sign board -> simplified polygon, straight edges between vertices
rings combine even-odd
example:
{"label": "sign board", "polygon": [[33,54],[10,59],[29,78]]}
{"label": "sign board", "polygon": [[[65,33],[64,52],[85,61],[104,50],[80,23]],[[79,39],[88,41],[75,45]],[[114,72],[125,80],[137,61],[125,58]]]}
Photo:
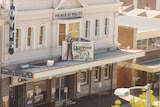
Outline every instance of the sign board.
{"label": "sign board", "polygon": [[12,77],[11,80],[11,84],[9,85],[13,86],[17,86],[23,84],[27,82],[30,82],[31,80],[32,79],[28,79],[16,77]]}
{"label": "sign board", "polygon": [[14,76],[26,78],[32,78],[32,73],[30,72],[24,71],[13,69],[1,68],[1,72],[0,73],[5,75]]}
{"label": "sign board", "polygon": [[68,12],[64,13],[56,13],[54,16],[55,19],[62,19],[69,18],[82,17],[82,12]]}
{"label": "sign board", "polygon": [[86,61],[90,61],[94,59],[94,42],[86,42],[76,41],[72,42],[72,45],[69,45],[72,47],[69,47],[68,43],[67,45],[67,41],[63,41],[62,44],[62,60],[73,60]]}

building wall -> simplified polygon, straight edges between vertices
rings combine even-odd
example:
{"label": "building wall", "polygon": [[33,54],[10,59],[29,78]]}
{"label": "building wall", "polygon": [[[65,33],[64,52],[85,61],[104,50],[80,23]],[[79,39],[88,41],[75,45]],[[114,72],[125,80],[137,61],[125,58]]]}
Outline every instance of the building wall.
{"label": "building wall", "polygon": [[[0,81],[0,85],[1,89],[0,90],[1,90],[0,99],[1,103],[0,101],[0,106],[3,107],[3,103],[4,104],[8,105],[9,103],[9,78],[1,78]],[[2,89],[2,87],[3,87],[3,88]]]}
{"label": "building wall", "polygon": [[123,2],[123,6],[127,6],[132,5],[134,0],[121,0],[119,1]]}
{"label": "building wall", "polygon": [[[100,75],[100,79],[99,81],[95,81],[94,78],[95,78],[94,69],[96,68],[94,68],[88,72],[89,76],[88,77],[88,83],[83,85],[81,85],[80,92],[79,94],[78,92],[78,96],[82,97],[85,96],[96,94],[98,92],[108,91],[116,88],[117,86],[117,65],[115,62],[112,66],[110,73],[110,75],[108,79],[105,79],[104,76],[104,72],[101,67]],[[77,75],[79,78],[80,80],[80,72],[76,74],[79,74]]]}
{"label": "building wall", "polygon": [[151,0],[153,1],[149,0],[138,0],[137,4],[137,8],[142,9],[144,9],[146,7],[150,8],[151,10],[155,10],[156,8],[156,0]]}
{"label": "building wall", "polygon": [[159,58],[160,58],[160,53],[159,55],[160,51],[160,50],[156,50],[154,51],[146,52],[146,55],[143,57],[138,58],[137,61],[137,62],[141,62],[149,60],[153,60]]}
{"label": "building wall", "polygon": [[125,48],[128,46],[131,46],[129,47],[134,48],[134,45],[133,47],[134,44],[133,45],[134,39],[135,37],[134,36],[135,32],[135,28],[131,27],[123,26],[119,26],[118,29],[118,42],[120,43],[120,47]]}
{"label": "building wall", "polygon": [[[59,19],[55,19],[54,15],[56,14],[65,13],[70,13],[79,11],[83,13],[82,18],[79,18],[80,26],[79,30],[80,28],[79,38],[83,38],[84,36],[84,29],[86,19],[91,21],[91,40],[95,42],[95,50],[101,49],[118,45],[117,40],[117,28],[118,6],[117,1],[113,0],[107,1],[103,0],[99,1],[99,5],[95,6],[88,6],[86,9],[84,5],[84,7],[79,3],[75,1],[73,2],[75,3],[65,2],[61,4],[60,5],[58,0],[52,1],[53,0],[39,1],[30,1],[32,0],[27,1],[21,0],[22,1],[17,1],[16,6],[17,11],[16,14],[16,28],[20,28],[23,35],[21,35],[20,49],[18,50],[15,49],[15,53],[12,55],[8,54],[9,40],[9,23],[6,22],[3,27],[4,31],[3,35],[4,39],[4,44],[2,44],[4,48],[3,57],[4,58],[3,63],[7,64],[15,64],[15,62],[18,64],[24,63],[28,63],[34,61],[40,60],[51,59],[56,57],[60,57],[62,52],[62,47],[57,45],[58,41],[59,23],[65,22],[68,23],[74,23],[75,20],[68,20],[67,18],[63,20]],[[105,18],[109,18],[109,35],[108,37],[104,37],[104,29],[101,29],[100,37],[96,38],[93,33],[95,28],[95,21],[96,19],[100,19],[100,27],[104,28],[104,22]],[[45,46],[41,47],[38,44],[39,29],[41,25],[45,25],[47,29],[46,31]],[[30,28],[28,27],[33,27],[34,31],[33,41],[33,45],[30,49],[26,46],[27,42],[27,28]],[[98,1],[94,0],[96,1],[91,1],[88,3],[87,1],[85,2],[89,4],[97,4]],[[58,8],[57,5],[58,3],[59,5],[60,10],[58,10],[54,11],[53,8]],[[3,1],[5,5],[9,5],[7,1]],[[6,19],[10,20],[9,19],[9,17],[7,13]],[[7,9],[6,7],[6,11],[10,9],[9,8]],[[103,6],[100,5],[103,4]],[[105,7],[104,5],[105,2]]]}

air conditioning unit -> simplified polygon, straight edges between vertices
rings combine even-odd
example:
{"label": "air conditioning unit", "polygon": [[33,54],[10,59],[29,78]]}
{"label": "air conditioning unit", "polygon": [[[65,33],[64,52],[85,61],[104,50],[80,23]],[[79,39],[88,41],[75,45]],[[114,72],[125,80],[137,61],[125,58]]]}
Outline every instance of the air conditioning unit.
{"label": "air conditioning unit", "polygon": [[20,65],[20,67],[21,69],[25,69],[29,68],[29,64],[23,64],[25,65]]}
{"label": "air conditioning unit", "polygon": [[47,67],[53,66],[54,64],[54,60],[47,60]]}

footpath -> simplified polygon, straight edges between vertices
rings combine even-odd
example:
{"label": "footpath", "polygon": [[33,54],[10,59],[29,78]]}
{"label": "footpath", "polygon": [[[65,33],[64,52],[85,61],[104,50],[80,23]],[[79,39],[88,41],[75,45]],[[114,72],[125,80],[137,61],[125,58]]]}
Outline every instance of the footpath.
{"label": "footpath", "polygon": [[76,103],[71,105],[66,106],[69,107],[112,107],[110,106],[114,105],[115,100],[117,100],[117,99],[121,100],[122,104],[123,105],[127,105],[128,103],[129,102],[122,100],[124,99],[121,99],[118,97],[114,95],[99,94],[95,94],[97,95],[91,95],[93,96],[86,97],[76,100]]}

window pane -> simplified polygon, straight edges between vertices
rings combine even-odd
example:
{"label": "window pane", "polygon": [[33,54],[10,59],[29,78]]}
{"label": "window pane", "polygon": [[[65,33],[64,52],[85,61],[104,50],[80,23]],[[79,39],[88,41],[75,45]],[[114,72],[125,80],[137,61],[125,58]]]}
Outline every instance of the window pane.
{"label": "window pane", "polygon": [[90,22],[88,21],[86,21],[85,28],[85,37],[89,37],[89,32],[90,28],[89,30]]}
{"label": "window pane", "polygon": [[16,40],[15,47],[15,48],[19,48],[19,44],[20,40],[19,42],[20,33],[20,29],[16,29],[15,42]]}
{"label": "window pane", "polygon": [[94,81],[99,81],[100,79],[100,67],[96,67],[94,71],[95,71],[94,74]]}
{"label": "window pane", "polygon": [[65,40],[65,24],[60,24],[59,27],[59,45],[61,46],[62,45],[62,41]]}
{"label": "window pane", "polygon": [[40,33],[39,44],[42,44],[42,40],[43,32],[43,26],[41,26],[40,29]]}
{"label": "window pane", "polygon": [[27,46],[30,46],[31,44],[31,28],[28,28],[28,35]]}
{"label": "window pane", "polygon": [[71,35],[74,40],[78,40],[79,32],[79,23],[73,23],[69,24],[69,35]]}
{"label": "window pane", "polygon": [[81,72],[81,83],[87,83],[87,72]]}
{"label": "window pane", "polygon": [[38,104],[43,103],[47,101],[47,91],[46,86],[47,88],[46,81],[38,81],[40,82],[35,82],[34,85],[34,104]]}
{"label": "window pane", "polygon": [[96,20],[95,27],[95,36],[99,36],[100,30],[100,20]]}
{"label": "window pane", "polygon": [[105,20],[105,35],[108,36],[109,34],[109,19],[107,17]]}

